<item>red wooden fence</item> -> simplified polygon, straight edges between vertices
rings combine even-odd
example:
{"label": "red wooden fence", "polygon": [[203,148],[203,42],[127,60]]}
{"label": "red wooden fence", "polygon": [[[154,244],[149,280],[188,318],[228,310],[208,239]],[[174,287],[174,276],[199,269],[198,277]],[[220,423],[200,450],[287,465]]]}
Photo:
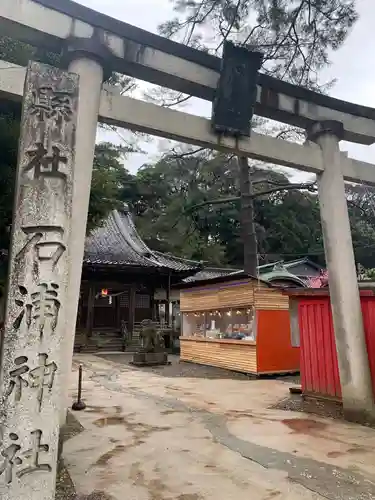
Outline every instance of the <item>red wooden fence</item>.
{"label": "red wooden fence", "polygon": [[[293,300],[298,300],[298,319],[300,335],[301,375],[301,384],[303,393],[341,399],[341,390],[330,302],[328,291],[324,293],[291,293]],[[375,396],[375,297],[372,291],[361,291],[361,301],[366,341],[374,392]]]}

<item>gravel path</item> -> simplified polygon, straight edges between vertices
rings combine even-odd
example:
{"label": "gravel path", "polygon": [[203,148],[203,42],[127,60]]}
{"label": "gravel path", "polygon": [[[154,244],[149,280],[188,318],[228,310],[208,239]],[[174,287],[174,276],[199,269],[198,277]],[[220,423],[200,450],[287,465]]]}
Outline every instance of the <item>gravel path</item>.
{"label": "gravel path", "polygon": [[[226,449],[249,461],[249,465],[256,463],[271,474],[275,471],[285,474],[290,484],[301,486],[304,492],[312,492],[315,498],[325,498],[329,500],[375,500],[375,482],[372,476],[364,475],[358,470],[327,461],[325,455],[327,447],[331,445],[330,440],[317,432],[317,439],[322,443],[320,460],[309,455],[308,450],[304,450],[304,445],[298,442],[298,433],[308,436],[311,429],[322,429],[331,424],[306,418],[295,418],[289,414],[289,418],[282,420],[275,420],[275,415],[269,410],[257,411],[256,416],[274,422],[274,427],[269,427],[276,440],[289,440],[288,433],[281,432],[277,433],[277,423],[285,424],[291,430],[290,434],[296,434],[295,450],[291,453],[286,445],[285,452],[278,444],[272,447],[264,434],[264,445],[261,438],[252,440],[243,429],[253,425],[255,430],[256,423],[242,422],[242,432],[233,433],[233,422],[229,422],[227,416],[196,405],[194,401],[183,401],[181,397],[183,393],[184,381],[174,396],[163,392],[150,392],[148,383],[143,377],[136,376],[134,371],[121,367],[121,362],[117,367],[113,365],[107,368],[91,360],[84,364],[88,379],[95,384],[96,391],[108,393],[111,401],[118,395],[125,395],[128,403],[127,412],[132,400],[149,407],[149,413],[159,412],[160,418],[167,411],[173,414],[190,417],[195,423],[199,423],[210,433],[212,442],[219,444]],[[130,414],[136,417],[138,427],[141,413],[134,412]],[[266,387],[262,381],[254,381],[254,386]],[[134,373],[137,382],[128,383]],[[174,427],[169,427],[165,432],[173,433]],[[362,453],[362,447],[357,447],[356,452]],[[205,445],[201,444],[200,453],[204,450]],[[153,378],[153,384],[157,383],[157,378]],[[147,450],[147,461],[151,451]],[[175,461],[182,459],[176,455]],[[245,398],[246,389],[242,389]],[[282,487],[281,482],[278,487],[280,491]],[[174,369],[181,373],[175,365]],[[146,385],[142,386],[142,379]],[[214,389],[220,391],[219,386]],[[205,456],[202,463],[206,463]],[[196,373],[201,370],[199,366]],[[252,380],[248,386],[253,385]],[[329,456],[335,458],[336,454]],[[337,456],[341,456],[341,451]]]}

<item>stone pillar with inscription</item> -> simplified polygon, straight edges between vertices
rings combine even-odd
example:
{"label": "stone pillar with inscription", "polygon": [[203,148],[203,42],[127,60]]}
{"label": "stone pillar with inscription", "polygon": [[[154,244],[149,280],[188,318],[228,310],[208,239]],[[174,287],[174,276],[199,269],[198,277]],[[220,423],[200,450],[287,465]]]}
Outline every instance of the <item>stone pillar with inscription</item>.
{"label": "stone pillar with inscription", "polygon": [[29,64],[26,76],[20,137],[9,269],[7,302],[1,352],[0,409],[0,499],[5,500],[50,500],[54,499],[59,433],[59,412],[61,401],[62,348],[66,325],[68,261],[68,245],[71,223],[72,189],[79,82],[78,75],[34,62]]}

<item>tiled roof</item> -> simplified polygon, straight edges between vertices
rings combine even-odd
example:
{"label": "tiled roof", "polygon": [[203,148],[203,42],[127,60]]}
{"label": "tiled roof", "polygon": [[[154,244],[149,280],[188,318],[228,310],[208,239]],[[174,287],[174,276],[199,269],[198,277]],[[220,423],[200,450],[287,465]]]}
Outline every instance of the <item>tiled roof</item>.
{"label": "tiled roof", "polygon": [[238,270],[225,268],[212,268],[208,267],[198,272],[194,275],[188,277],[183,280],[184,283],[189,283],[197,281],[212,279],[224,276],[230,275],[230,274],[239,272]]}
{"label": "tiled roof", "polygon": [[313,262],[307,257],[302,258],[285,262],[286,261],[278,261],[271,263],[258,266],[258,269],[260,273],[271,271],[275,268],[275,270],[283,268],[287,270],[291,269],[296,266],[302,264],[306,264],[316,269],[323,269],[320,265]]}
{"label": "tiled roof", "polygon": [[260,275],[262,279],[271,283],[280,280],[293,282],[298,285],[303,287],[307,286],[306,282],[297,276],[293,274],[286,270],[285,271],[281,270],[276,270],[266,273],[261,273]]}
{"label": "tiled roof", "polygon": [[93,230],[86,240],[85,248],[84,263],[90,265],[94,265],[153,268],[169,270],[176,272],[193,272],[200,269],[201,265],[199,262],[188,260],[154,251],[149,248],[141,238],[136,229],[131,215],[126,206],[123,211],[113,210],[101,226]]}
{"label": "tiled roof", "polygon": [[[306,282],[301,279],[287,270],[279,263],[271,264],[275,268],[268,272],[260,266],[258,267],[259,273],[259,277],[264,281],[271,282],[275,280],[287,280],[292,281],[302,286],[306,286]],[[197,281],[207,280],[227,276],[233,275],[234,277],[239,274],[243,274],[244,270],[239,270],[224,268],[204,268],[203,270],[199,271],[194,275],[184,279],[183,283],[193,283]]]}
{"label": "tiled roof", "polygon": [[[260,276],[266,280],[278,278],[281,279],[291,279],[295,278],[295,280],[300,282],[301,285],[305,285],[305,282],[288,270],[299,264],[307,264],[319,269],[320,266],[311,261],[306,257],[288,262],[280,261],[262,265],[257,268]],[[215,268],[207,267],[182,281],[186,283],[215,278],[232,274],[242,273],[245,271],[225,268]]]}

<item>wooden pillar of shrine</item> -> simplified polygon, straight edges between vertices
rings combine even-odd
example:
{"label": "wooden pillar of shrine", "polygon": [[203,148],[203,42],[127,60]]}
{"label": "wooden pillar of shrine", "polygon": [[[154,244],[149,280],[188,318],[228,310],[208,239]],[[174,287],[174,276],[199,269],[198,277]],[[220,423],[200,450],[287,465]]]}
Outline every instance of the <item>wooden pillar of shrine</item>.
{"label": "wooden pillar of shrine", "polygon": [[86,333],[86,337],[87,339],[91,337],[93,328],[94,318],[95,299],[96,291],[95,286],[90,284],[89,287],[88,300],[87,307],[86,328],[85,327]]}
{"label": "wooden pillar of shrine", "polygon": [[133,337],[134,328],[135,324],[135,317],[136,295],[136,285],[132,284],[130,288],[129,295],[129,317],[128,328],[130,337]]}

